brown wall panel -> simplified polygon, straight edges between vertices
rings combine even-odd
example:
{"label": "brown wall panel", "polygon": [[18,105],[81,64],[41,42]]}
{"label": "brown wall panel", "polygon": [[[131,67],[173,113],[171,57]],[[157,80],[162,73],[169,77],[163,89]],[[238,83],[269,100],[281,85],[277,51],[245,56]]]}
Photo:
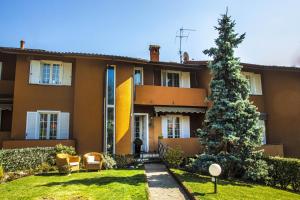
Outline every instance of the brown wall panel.
{"label": "brown wall panel", "polygon": [[82,59],[76,59],[76,71],[74,87],[74,112],[73,135],[76,140],[76,146],[79,153],[85,153],[93,151],[99,152],[103,152],[103,132],[104,130],[103,125],[104,121],[103,118],[104,108],[103,110],[104,102],[104,84],[105,72],[106,64],[99,61],[100,60]]}
{"label": "brown wall panel", "polygon": [[[30,59],[35,59],[58,59],[60,58],[46,57],[31,57],[19,55],[17,58],[16,66],[15,85],[14,91],[13,110],[12,133],[11,135],[12,139],[25,139],[26,119],[26,115],[27,111],[48,110],[55,110],[70,113],[70,133],[72,133],[73,103],[73,86],[55,86],[37,85],[29,84]],[[74,70],[73,71],[73,78],[74,76]],[[69,62],[71,60],[66,60]]]}

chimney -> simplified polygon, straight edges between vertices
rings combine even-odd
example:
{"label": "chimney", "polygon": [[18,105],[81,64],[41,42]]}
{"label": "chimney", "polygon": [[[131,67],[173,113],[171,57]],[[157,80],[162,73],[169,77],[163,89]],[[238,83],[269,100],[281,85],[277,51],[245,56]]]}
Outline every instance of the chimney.
{"label": "chimney", "polygon": [[150,54],[150,61],[155,62],[159,62],[159,52],[160,46],[158,45],[151,45],[149,46]]}
{"label": "chimney", "polygon": [[184,63],[187,63],[189,60],[189,55],[186,51],[185,53],[184,51],[183,56]]}
{"label": "chimney", "polygon": [[22,40],[20,42],[20,49],[25,49],[25,42],[26,41]]}

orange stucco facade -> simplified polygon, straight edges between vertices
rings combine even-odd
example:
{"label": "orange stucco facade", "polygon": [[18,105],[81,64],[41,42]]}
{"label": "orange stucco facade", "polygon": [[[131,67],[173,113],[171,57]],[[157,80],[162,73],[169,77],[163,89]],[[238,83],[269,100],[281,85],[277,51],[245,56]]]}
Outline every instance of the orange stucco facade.
{"label": "orange stucco facade", "polygon": [[[80,54],[66,54],[0,49],[0,60],[3,64],[2,78],[0,82],[0,106],[3,106],[2,117],[2,123],[0,131],[0,147],[7,148],[38,146],[52,146],[60,142],[75,147],[79,154],[93,151],[104,152],[105,148],[106,117],[105,113],[106,91],[106,70],[108,66],[115,66],[115,95],[114,132],[115,154],[130,154],[134,152],[133,143],[135,132],[134,113],[147,114],[148,120],[146,126],[148,133],[148,151],[153,152],[158,150],[159,139],[162,135],[162,118],[165,114],[155,112],[155,106],[177,107],[206,110],[208,105],[206,98],[209,93],[209,84],[211,76],[206,64],[186,64],[155,62],[123,57]],[[249,98],[258,107],[258,111],[265,114],[266,130],[266,153],[290,157],[300,157],[300,128],[299,124],[300,116],[300,70],[268,68],[258,66],[254,68],[246,66],[245,71],[254,72],[261,75],[262,95],[253,95]],[[26,140],[26,112],[49,111],[69,112],[69,134],[68,139],[60,140]],[[72,63],[71,85],[46,85],[29,83],[30,65],[30,60],[48,60]],[[202,150],[195,133],[202,125],[205,113],[185,113],[189,118],[190,138],[170,139],[164,139],[160,141],[172,146],[180,145],[189,156]],[[161,70],[189,72],[190,87],[184,88],[162,86]],[[143,68],[143,85],[135,86],[134,81],[135,68]]]}

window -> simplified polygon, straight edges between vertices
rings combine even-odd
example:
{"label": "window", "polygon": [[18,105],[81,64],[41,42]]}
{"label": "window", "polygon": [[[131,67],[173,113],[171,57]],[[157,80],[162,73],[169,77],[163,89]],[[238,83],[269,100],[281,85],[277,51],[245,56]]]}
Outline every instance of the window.
{"label": "window", "polygon": [[190,82],[190,72],[177,71],[165,70],[161,70],[161,84],[162,86],[173,87],[189,88],[191,87]]}
{"label": "window", "polygon": [[260,74],[257,74],[249,72],[243,72],[244,75],[248,82],[248,84],[250,88],[249,87],[250,91],[250,94],[253,95],[262,95],[262,91],[261,76]]}
{"label": "window", "polygon": [[137,85],[143,85],[143,68],[134,68],[134,84]]}
{"label": "window", "polygon": [[57,61],[45,60],[39,61],[41,60],[31,60],[30,67],[29,83],[33,84],[54,85],[66,85],[70,86],[71,85],[72,75],[72,63],[68,63]]}
{"label": "window", "polygon": [[42,65],[41,70],[42,68],[41,80],[43,84],[59,84],[60,82],[60,70],[61,66],[60,64],[56,64],[42,63]]}
{"label": "window", "polygon": [[105,122],[106,126],[105,137],[105,152],[113,154],[115,150],[115,67],[110,65],[107,69],[106,76],[106,103],[106,118]]}
{"label": "window", "polygon": [[69,125],[70,113],[66,112],[54,111],[37,111],[35,112],[27,112],[26,127],[26,139],[52,140],[59,139],[69,139]]}
{"label": "window", "polygon": [[39,113],[39,139],[43,140],[48,139],[57,139],[58,126],[58,113]]}
{"label": "window", "polygon": [[266,144],[267,143],[266,138],[266,133],[265,120],[259,120],[259,125],[262,129],[262,145]]}
{"label": "window", "polygon": [[176,116],[169,116],[167,120],[167,128],[168,138],[180,138],[180,118]]}
{"label": "window", "polygon": [[180,78],[179,78],[180,76],[178,75],[181,75],[177,72],[167,72],[167,86],[172,87],[179,87],[179,82]]}

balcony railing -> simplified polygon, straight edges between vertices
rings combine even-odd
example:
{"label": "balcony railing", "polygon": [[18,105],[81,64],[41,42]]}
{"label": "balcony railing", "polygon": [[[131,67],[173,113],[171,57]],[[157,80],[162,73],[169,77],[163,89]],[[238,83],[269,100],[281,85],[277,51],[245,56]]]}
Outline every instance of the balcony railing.
{"label": "balcony railing", "polygon": [[0,94],[3,95],[7,95],[12,96],[14,91],[14,81],[12,80],[0,80]]}
{"label": "balcony railing", "polygon": [[135,91],[135,99],[134,103],[140,105],[153,105],[176,106],[187,106],[202,107],[206,107],[207,105],[206,101],[205,101],[207,94],[205,89],[197,88],[187,88],[167,87],[161,86],[145,85],[140,86],[136,86]]}

